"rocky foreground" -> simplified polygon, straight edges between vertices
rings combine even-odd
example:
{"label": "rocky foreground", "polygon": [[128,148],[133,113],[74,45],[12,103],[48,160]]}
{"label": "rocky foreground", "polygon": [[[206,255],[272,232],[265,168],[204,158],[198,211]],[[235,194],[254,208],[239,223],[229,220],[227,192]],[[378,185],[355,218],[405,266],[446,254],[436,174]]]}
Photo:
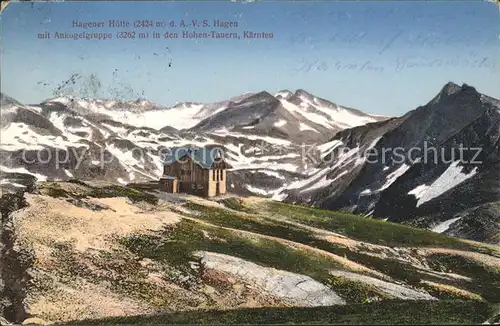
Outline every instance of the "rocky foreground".
{"label": "rocky foreground", "polygon": [[157,194],[109,184],[91,184],[75,180],[68,182],[43,182],[24,193],[4,194],[0,203],[2,222],[0,268],[0,314],[4,322],[49,324],[136,323],[270,323],[471,323],[498,322],[500,295],[500,248],[444,236],[433,232],[349,214],[290,205],[254,197],[241,198],[231,197],[207,200],[192,196]]}

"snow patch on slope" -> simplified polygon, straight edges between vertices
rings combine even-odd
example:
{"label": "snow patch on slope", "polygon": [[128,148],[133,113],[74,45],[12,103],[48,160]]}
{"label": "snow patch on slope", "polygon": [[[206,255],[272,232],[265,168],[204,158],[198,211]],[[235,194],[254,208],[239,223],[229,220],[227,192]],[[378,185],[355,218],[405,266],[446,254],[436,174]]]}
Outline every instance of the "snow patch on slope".
{"label": "snow patch on slope", "polygon": [[318,146],[317,145],[317,149],[321,152],[322,156],[322,157],[342,145],[343,145],[343,142],[339,140],[335,140],[328,142]]}
{"label": "snow patch on slope", "polygon": [[1,131],[1,137],[2,149],[14,151],[15,150],[41,150],[47,147],[65,149],[69,147],[90,147],[86,144],[78,143],[82,138],[71,134],[67,132],[65,135],[66,139],[61,136],[45,135],[40,134],[31,129],[29,126],[24,123],[14,122],[16,123],[11,123]]}
{"label": "snow patch on slope", "polygon": [[286,178],[279,173],[275,171],[265,170],[256,170],[252,172],[256,173],[254,172],[259,172],[265,174],[279,179],[286,180]]}
{"label": "snow patch on slope", "polygon": [[424,184],[418,186],[412,190],[408,192],[409,195],[413,195],[418,199],[421,197],[424,192],[426,192],[429,187]]}
{"label": "snow patch on slope", "polygon": [[[334,127],[331,121],[325,117],[321,115],[314,113],[308,112],[302,108],[298,106],[283,99],[280,99],[281,105],[293,115],[295,116],[299,115],[308,120],[324,127],[328,129],[333,129]],[[302,120],[299,116],[299,120]]]}
{"label": "snow patch on slope", "polygon": [[259,140],[267,142],[271,144],[280,145],[290,145],[291,143],[290,141],[278,138],[271,137],[267,136],[252,135],[239,133],[230,131],[224,128],[212,132],[212,134],[219,136],[223,136],[230,137],[247,139],[254,140]]}
{"label": "snow patch on slope", "polygon": [[246,189],[253,193],[261,195],[266,196],[270,195],[274,193],[274,190],[266,190],[255,187],[250,185],[245,185]]}
{"label": "snow patch on slope", "polygon": [[35,176],[38,180],[39,181],[46,181],[47,179],[47,177],[43,175],[36,173],[28,171],[26,168],[22,167],[12,168],[10,167],[0,166],[0,172],[9,173],[18,173],[31,175]]}
{"label": "snow patch on slope", "polygon": [[310,130],[315,132],[319,132],[317,130],[311,127],[304,123],[300,123],[299,126],[299,130],[301,131],[305,131]]}
{"label": "snow patch on slope", "polygon": [[455,187],[461,183],[474,176],[477,172],[477,166],[468,174],[462,173],[462,167],[458,166],[459,162],[461,161],[457,160],[450,165],[447,170],[440,175],[432,184],[424,189],[421,185],[409,192],[415,195],[416,198],[418,198],[417,207],[428,201],[429,201],[441,195],[450,189]]}
{"label": "snow patch on slope", "polygon": [[315,97],[312,103],[310,99],[303,95],[299,97],[302,101],[303,106],[309,105],[331,117],[335,124],[343,127],[344,128],[350,128],[358,126],[377,121],[374,117],[367,115],[363,116],[357,115],[353,113],[349,110],[345,108],[338,106],[335,107],[323,106],[318,103],[320,103]]}
{"label": "snow patch on slope", "polygon": [[450,226],[454,223],[462,218],[463,217],[459,217],[457,218],[453,218],[445,221],[432,228],[431,231],[439,233],[442,233],[449,229]]}
{"label": "snow patch on slope", "polygon": [[378,191],[382,191],[386,189],[392,184],[410,168],[412,166],[405,164],[403,164],[397,169],[391,173],[386,177],[386,181],[384,184]]}
{"label": "snow patch on slope", "polygon": [[281,119],[273,124],[275,125],[273,126],[277,127],[281,127],[287,124],[287,121],[283,119]]}
{"label": "snow patch on slope", "polygon": [[324,188],[330,185],[334,182],[341,178],[343,176],[349,172],[346,170],[345,170],[332,179],[327,179],[327,176],[325,176],[320,180],[316,182],[316,183],[309,187],[300,191],[301,193],[303,192],[307,192],[312,190]]}

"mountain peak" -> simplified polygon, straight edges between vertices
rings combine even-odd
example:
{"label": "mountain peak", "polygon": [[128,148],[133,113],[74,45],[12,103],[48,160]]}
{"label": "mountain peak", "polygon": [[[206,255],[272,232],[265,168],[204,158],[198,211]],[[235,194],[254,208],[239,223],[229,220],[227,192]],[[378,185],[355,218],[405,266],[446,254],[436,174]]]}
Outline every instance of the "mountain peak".
{"label": "mountain peak", "polygon": [[457,83],[449,82],[444,85],[440,91],[431,101],[431,103],[437,103],[451,96],[454,96],[460,94],[461,97],[480,97],[480,95],[475,88],[465,83],[464,83],[460,87]]}
{"label": "mountain peak", "polygon": [[278,91],[274,96],[278,98],[279,97],[286,99],[287,99],[292,96],[293,96],[293,92],[287,89],[285,89]]}
{"label": "mountain peak", "polygon": [[195,106],[199,106],[203,104],[201,104],[196,102],[186,101],[188,102],[179,102],[175,103],[175,105],[170,108],[172,109],[179,108],[183,108]]}
{"label": "mountain peak", "polygon": [[451,82],[446,83],[441,90],[440,93],[448,95],[451,95],[460,91],[462,87],[455,83],[450,81]]}
{"label": "mountain peak", "polygon": [[140,97],[135,100],[133,101],[130,101],[138,105],[143,105],[143,106],[151,103],[152,102],[146,99],[147,98]]}
{"label": "mountain peak", "polygon": [[258,99],[262,100],[267,99],[275,99],[273,95],[266,91],[261,91],[257,93],[255,93],[245,98],[245,100],[249,100],[252,101]]}
{"label": "mountain peak", "polygon": [[474,93],[478,93],[474,87],[464,83],[461,86],[457,84],[452,82],[447,82],[443,87],[440,92],[442,94],[448,95],[452,95],[457,93],[461,91],[466,91]]}
{"label": "mountain peak", "polygon": [[8,96],[2,92],[0,92],[0,104],[1,106],[16,105],[21,106],[23,105],[16,100]]}
{"label": "mountain peak", "polygon": [[297,89],[295,92],[295,96],[300,96],[300,95],[308,97],[315,97],[310,93],[308,92],[303,89]]}

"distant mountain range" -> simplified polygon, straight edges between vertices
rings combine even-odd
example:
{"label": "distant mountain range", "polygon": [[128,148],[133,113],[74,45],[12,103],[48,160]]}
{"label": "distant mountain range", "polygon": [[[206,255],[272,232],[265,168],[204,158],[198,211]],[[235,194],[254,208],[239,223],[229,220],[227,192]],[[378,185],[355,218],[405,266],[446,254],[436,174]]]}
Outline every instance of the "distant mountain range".
{"label": "distant mountain range", "polygon": [[[500,198],[500,101],[479,93],[472,86],[447,83],[430,102],[399,117],[390,117],[371,115],[321,99],[303,90],[292,91],[248,93],[217,103],[182,103],[172,107],[163,107],[145,100],[121,101],[59,97],[34,105],[24,105],[2,93],[1,152],[2,189],[12,190],[32,182],[34,176],[39,180],[100,179],[125,183],[158,178],[162,172],[160,156],[163,149],[175,146],[220,144],[225,148],[228,161],[234,167],[228,174],[229,191],[239,195],[261,195],[288,202],[319,206],[326,209],[347,210],[364,215],[433,229],[437,232],[499,244]],[[470,148],[465,155],[472,159],[472,148],[482,148],[476,160],[482,162],[465,164],[459,160],[441,159],[431,163],[423,161],[424,149],[431,145],[448,154],[461,147]],[[410,149],[418,149],[419,156],[401,163],[394,151],[382,151],[398,148],[407,155]],[[372,152],[369,160],[362,153]]]}

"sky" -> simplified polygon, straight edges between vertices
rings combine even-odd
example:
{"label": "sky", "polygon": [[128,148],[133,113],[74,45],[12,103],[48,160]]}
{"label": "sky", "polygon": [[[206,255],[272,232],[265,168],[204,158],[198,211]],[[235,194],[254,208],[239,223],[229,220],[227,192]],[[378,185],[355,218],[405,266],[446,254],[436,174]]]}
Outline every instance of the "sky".
{"label": "sky", "polygon": [[[128,100],[143,98],[168,106],[187,101],[207,103],[220,101],[248,92],[291,90],[301,89],[341,105],[380,115],[401,115],[431,100],[446,82],[467,83],[486,95],[500,98],[500,11],[494,3],[483,1],[338,1],[264,1],[249,3],[222,1],[158,2],[81,2],[11,3],[1,15],[2,35],[1,88],[4,93],[23,103],[32,104],[60,95]],[[238,33],[239,39],[182,39],[182,31]],[[98,33],[110,35],[108,39],[98,40],[55,38],[56,32],[61,34]],[[237,27],[224,28],[192,26],[194,19],[198,25],[205,20],[212,26],[214,20],[237,22]],[[104,22],[105,27],[83,28],[72,27],[74,22]],[[260,39],[244,38],[244,31],[272,34],[272,38]],[[110,28],[109,20],[130,22],[131,26]],[[153,26],[136,27],[136,21],[151,21]],[[165,32],[178,33],[178,38],[165,37]],[[50,39],[38,37],[46,32],[50,34]],[[138,38],[141,32],[148,32],[147,38]],[[135,38],[118,38],[131,35],[133,31]],[[173,21],[176,27],[168,26]]]}

